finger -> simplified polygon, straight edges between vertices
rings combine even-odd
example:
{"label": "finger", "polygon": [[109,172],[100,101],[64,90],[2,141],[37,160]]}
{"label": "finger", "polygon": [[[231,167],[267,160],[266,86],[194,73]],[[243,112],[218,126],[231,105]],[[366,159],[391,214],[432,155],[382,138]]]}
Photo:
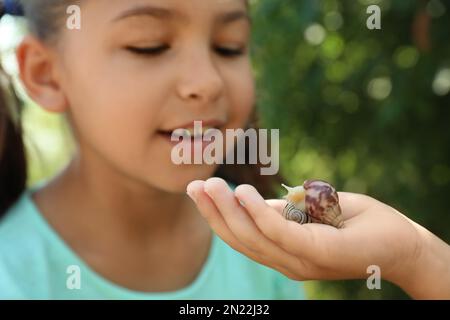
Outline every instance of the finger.
{"label": "finger", "polygon": [[252,220],[247,214],[230,189],[224,180],[219,178],[211,178],[206,181],[204,189],[205,191],[213,201],[226,223],[236,237],[248,247],[255,251],[261,251],[261,234]]}
{"label": "finger", "polygon": [[261,264],[274,269],[293,279],[301,280],[298,275],[293,273],[289,270],[281,265],[275,264],[259,255],[255,252],[240,242],[231,231],[214,203],[209,196],[203,191],[204,187],[204,181],[195,181],[188,185],[187,190],[189,194],[195,194],[196,204],[200,211],[207,221],[213,231],[226,243],[235,250],[243,254],[253,260]]}
{"label": "finger", "polygon": [[287,203],[287,201],[282,199],[267,199],[269,200],[265,200],[266,204],[271,207],[277,212],[281,215],[282,215],[283,210]]}
{"label": "finger", "polygon": [[[292,279],[300,281],[306,279],[316,278],[316,273],[321,274],[319,266],[314,267],[306,260],[304,261],[298,257],[293,256],[293,261],[286,266],[274,265],[242,244],[237,240],[229,229],[221,215],[218,211],[215,205],[210,198],[202,189],[203,181],[198,182],[194,188],[199,192],[197,196],[198,200],[198,206],[212,228],[219,237],[230,245],[234,249],[238,251],[257,262],[277,270]],[[277,201],[276,199],[275,204],[279,208],[283,207],[283,201]],[[310,259],[313,262],[322,260],[321,259]],[[321,264],[327,266],[330,265],[324,262]],[[319,258],[322,256],[318,251],[317,253]],[[268,200],[269,205],[274,201]],[[290,224],[296,225],[297,224],[289,221]],[[191,185],[187,188],[190,189]],[[301,243],[299,245],[301,248]]]}
{"label": "finger", "polygon": [[222,240],[235,250],[245,255],[251,259],[259,263],[275,269],[280,272],[293,279],[299,277],[281,265],[275,265],[252,250],[247,247],[238,240],[231,231],[212,200],[203,190],[204,188],[204,181],[197,180],[190,183],[187,188],[188,194],[193,195],[197,206],[202,214],[205,218],[212,229]]}
{"label": "finger", "polygon": [[187,188],[187,192],[194,200],[200,212],[217,235],[234,249],[248,256],[257,261],[261,259],[253,252],[252,252],[241,244],[239,240],[234,236],[215,206],[214,202],[210,198],[204,191],[204,181],[197,180],[190,183]]}
{"label": "finger", "polygon": [[219,178],[211,178],[206,181],[204,186],[207,194],[211,197],[220,213],[223,217],[227,225],[238,240],[247,247],[264,257],[274,265],[284,265],[292,263],[292,258],[284,251],[265,236],[257,227],[253,220],[248,214],[238,201],[224,180]]}
{"label": "finger", "polygon": [[368,196],[361,194],[346,192],[338,192],[339,201],[342,211],[345,220],[352,218],[357,215],[365,211],[373,205],[377,203],[378,201]]}
{"label": "finger", "polygon": [[292,254],[319,264],[324,264],[330,259],[334,259],[337,254],[337,249],[341,246],[342,232],[334,227],[314,223],[310,224],[301,225],[295,222],[289,221],[280,216],[272,207],[268,206],[266,202],[253,186],[249,185],[240,185],[235,190],[235,194],[238,199],[244,203],[247,210],[257,226],[262,232],[266,236],[286,251]]}

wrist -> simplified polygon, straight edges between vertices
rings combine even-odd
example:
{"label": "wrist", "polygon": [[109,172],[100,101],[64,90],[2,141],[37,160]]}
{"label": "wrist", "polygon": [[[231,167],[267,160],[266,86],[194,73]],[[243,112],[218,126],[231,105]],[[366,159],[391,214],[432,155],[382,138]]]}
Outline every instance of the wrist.
{"label": "wrist", "polygon": [[417,247],[415,252],[411,253],[411,258],[404,261],[402,268],[394,277],[389,280],[397,285],[401,288],[414,299],[450,299],[450,246],[423,227],[411,221],[417,231]]}

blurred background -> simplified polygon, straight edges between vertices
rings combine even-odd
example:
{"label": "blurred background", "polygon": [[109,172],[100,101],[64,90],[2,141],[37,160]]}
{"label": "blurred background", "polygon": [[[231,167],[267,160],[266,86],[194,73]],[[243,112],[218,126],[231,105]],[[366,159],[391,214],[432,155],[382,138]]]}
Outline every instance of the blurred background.
{"label": "blurred background", "polygon": [[[318,178],[330,181],[340,190],[368,194],[391,205],[426,227],[450,244],[450,211],[448,205],[450,188],[450,0],[360,0],[356,1],[318,0],[253,0],[251,9],[254,22],[252,55],[258,88],[258,105],[265,128],[280,128],[280,148],[281,172],[293,186],[300,184],[307,178]],[[69,132],[62,117],[45,113],[25,96],[17,82],[18,89],[26,103],[23,120],[29,159],[30,185],[51,176],[65,166],[72,150]],[[387,282],[382,282],[381,290],[368,290],[364,279],[351,281],[305,282],[309,299],[407,299],[406,295],[399,289]],[[18,74],[13,50],[26,30],[23,20],[5,17],[0,24],[0,51],[4,68],[13,75]],[[381,30],[369,30],[366,26],[368,5],[378,5],[381,10]]]}

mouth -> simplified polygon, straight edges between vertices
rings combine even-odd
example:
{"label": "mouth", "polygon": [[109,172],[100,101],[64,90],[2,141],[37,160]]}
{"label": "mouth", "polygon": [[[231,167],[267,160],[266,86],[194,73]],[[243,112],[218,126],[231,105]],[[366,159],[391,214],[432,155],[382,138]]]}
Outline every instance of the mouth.
{"label": "mouth", "polygon": [[165,138],[171,140],[173,137],[175,141],[192,139],[190,140],[201,140],[208,135],[208,130],[213,129],[221,130],[221,129],[225,123],[217,120],[211,121],[199,121],[190,122],[186,124],[176,127],[172,129],[163,129],[157,130],[157,134]]}

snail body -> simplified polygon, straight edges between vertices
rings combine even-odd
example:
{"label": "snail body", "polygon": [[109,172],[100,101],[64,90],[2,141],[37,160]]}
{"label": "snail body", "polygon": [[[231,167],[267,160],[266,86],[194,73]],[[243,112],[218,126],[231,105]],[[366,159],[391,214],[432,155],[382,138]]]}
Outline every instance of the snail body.
{"label": "snail body", "polygon": [[[338,195],[334,187],[325,181],[317,180],[306,180],[302,186],[290,187],[283,184],[281,185],[289,192],[284,198],[288,201],[283,211],[283,215],[286,219],[302,223],[317,222],[327,224],[339,228],[344,227],[344,221],[339,203]],[[304,216],[309,216],[310,219]]]}

